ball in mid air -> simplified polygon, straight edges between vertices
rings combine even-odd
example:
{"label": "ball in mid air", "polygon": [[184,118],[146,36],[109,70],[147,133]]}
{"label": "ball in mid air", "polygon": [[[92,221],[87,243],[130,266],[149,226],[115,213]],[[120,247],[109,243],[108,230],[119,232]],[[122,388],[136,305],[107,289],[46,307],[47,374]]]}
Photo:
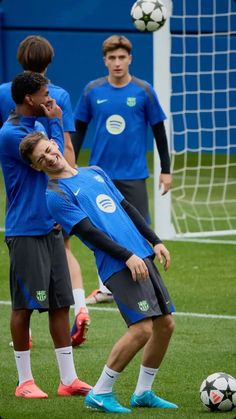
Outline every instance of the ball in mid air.
{"label": "ball in mid air", "polygon": [[140,31],[145,32],[153,32],[158,30],[165,24],[167,17],[167,10],[161,0],[137,0],[133,5],[131,9],[131,17],[135,27]]}

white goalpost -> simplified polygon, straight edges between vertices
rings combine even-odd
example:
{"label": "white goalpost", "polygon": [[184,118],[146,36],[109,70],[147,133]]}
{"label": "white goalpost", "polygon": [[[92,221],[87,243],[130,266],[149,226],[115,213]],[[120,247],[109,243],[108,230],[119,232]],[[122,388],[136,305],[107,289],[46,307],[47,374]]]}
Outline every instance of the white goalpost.
{"label": "white goalpost", "polygon": [[[171,127],[170,108],[171,76],[170,67],[171,42],[170,31],[170,20],[168,18],[164,26],[158,31],[153,33],[153,74],[154,86],[156,89],[161,104],[167,116],[167,120],[165,122],[165,126],[168,140],[169,150],[170,148]],[[159,187],[160,161],[155,145],[154,150],[154,221],[155,229],[159,237],[165,239],[169,239],[175,237],[175,230],[171,218],[171,193],[168,193],[162,196],[162,191]],[[172,6],[172,2],[169,0],[165,2],[171,15]]]}
{"label": "white goalpost", "polygon": [[[172,17],[166,23],[162,29],[154,33],[153,40],[154,84],[161,104],[167,116],[165,123],[170,148],[173,185],[171,192],[163,197],[158,189],[158,181],[160,170],[159,158],[155,149],[154,156],[154,199],[155,229],[160,237],[164,239],[232,235],[236,235],[236,3],[232,0],[204,2],[203,0],[182,0],[180,11],[173,1]],[[170,0],[164,1],[170,11],[172,4]]]}

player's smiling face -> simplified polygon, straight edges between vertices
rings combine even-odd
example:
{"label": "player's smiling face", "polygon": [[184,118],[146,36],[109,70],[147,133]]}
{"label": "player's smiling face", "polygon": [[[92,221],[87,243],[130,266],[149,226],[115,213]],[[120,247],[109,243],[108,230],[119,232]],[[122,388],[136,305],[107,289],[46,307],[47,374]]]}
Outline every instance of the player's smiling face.
{"label": "player's smiling face", "polygon": [[59,150],[57,143],[52,140],[47,140],[41,139],[35,147],[30,157],[32,163],[31,166],[35,169],[40,171],[44,171],[49,174],[59,174],[64,170],[65,166],[65,161],[62,157],[62,155]]}
{"label": "player's smiling face", "polygon": [[129,66],[132,60],[132,56],[124,49],[123,48],[119,48],[113,51],[109,52],[108,51],[104,58],[104,62],[109,72],[109,77],[111,82],[116,83],[116,82],[120,84],[121,82],[126,83],[128,82],[130,77],[129,74]]}

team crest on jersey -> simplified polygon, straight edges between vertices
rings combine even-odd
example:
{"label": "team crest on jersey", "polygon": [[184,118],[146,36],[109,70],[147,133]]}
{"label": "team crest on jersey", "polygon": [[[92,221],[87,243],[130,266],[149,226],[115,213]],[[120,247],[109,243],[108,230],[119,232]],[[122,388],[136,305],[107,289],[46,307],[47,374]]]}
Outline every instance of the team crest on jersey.
{"label": "team crest on jersey", "polygon": [[47,297],[46,292],[45,290],[38,290],[40,291],[36,291],[36,296],[37,300],[41,302],[45,301]]}
{"label": "team crest on jersey", "polygon": [[134,107],[136,104],[136,98],[134,97],[128,97],[127,100],[127,102],[126,102],[129,107]]}
{"label": "team crest on jersey", "polygon": [[138,304],[140,310],[144,312],[148,311],[149,307],[149,305],[147,301],[145,300],[141,300],[143,301],[139,301]]}
{"label": "team crest on jersey", "polygon": [[100,175],[95,175],[94,178],[95,180],[101,183],[104,183],[104,180],[102,176]]}

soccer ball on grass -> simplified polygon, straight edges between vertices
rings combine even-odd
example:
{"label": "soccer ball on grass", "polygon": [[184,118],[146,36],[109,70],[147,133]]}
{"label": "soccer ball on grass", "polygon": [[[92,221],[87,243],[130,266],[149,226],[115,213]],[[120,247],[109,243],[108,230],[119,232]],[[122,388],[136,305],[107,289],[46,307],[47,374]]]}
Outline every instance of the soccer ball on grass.
{"label": "soccer ball on grass", "polygon": [[167,17],[167,10],[161,0],[137,0],[133,5],[131,9],[131,16],[134,24],[136,28],[140,31],[153,32],[158,30],[165,24]]}
{"label": "soccer ball on grass", "polygon": [[222,372],[218,372],[208,376],[202,383],[200,387],[200,397],[203,404],[205,406],[211,411],[229,411],[233,410],[236,405],[236,380],[232,376]]}

